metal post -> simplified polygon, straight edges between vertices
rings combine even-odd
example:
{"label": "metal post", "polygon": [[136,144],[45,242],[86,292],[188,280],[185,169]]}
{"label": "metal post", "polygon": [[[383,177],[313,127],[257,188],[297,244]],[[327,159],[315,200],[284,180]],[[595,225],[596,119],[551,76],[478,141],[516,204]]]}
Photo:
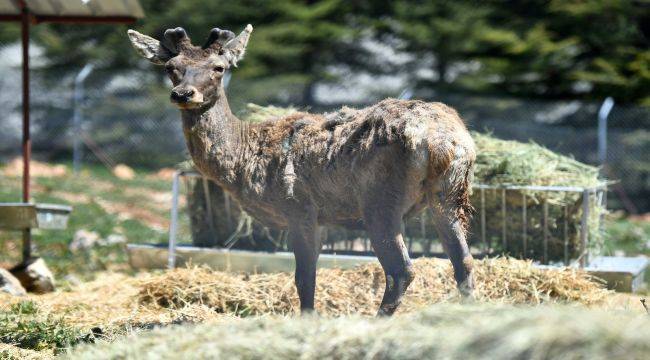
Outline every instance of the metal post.
{"label": "metal post", "polygon": [[[30,169],[31,147],[30,124],[30,91],[29,68],[29,26],[30,16],[29,11],[24,0],[20,0],[19,3],[21,10],[21,32],[22,54],[22,88],[23,132],[22,151],[23,149],[23,195],[22,200],[26,203],[30,201]],[[23,230],[23,250],[22,248],[23,261],[27,261],[31,256],[31,229],[28,228]]]}
{"label": "metal post", "polygon": [[527,255],[527,202],[526,193],[522,191],[522,231],[523,253],[523,258],[525,259]]}
{"label": "metal post", "polygon": [[563,206],[564,210],[564,227],[563,231],[564,239],[564,265],[567,266],[569,265],[569,218],[568,220],[569,214],[569,210],[568,210],[566,205]]}
{"label": "metal post", "polygon": [[504,187],[502,190],[502,240],[503,252],[506,253],[507,245],[507,238],[506,231],[507,233],[506,214],[506,190]]}
{"label": "metal post", "polygon": [[585,189],[583,192],[583,210],[581,222],[580,237],[581,242],[580,245],[580,267],[585,267],[588,263],[587,251],[588,231],[589,203],[589,190]]}
{"label": "metal post", "polygon": [[73,110],[73,127],[74,131],[73,140],[73,172],[78,173],[80,169],[83,149],[81,145],[82,132],[81,106],[85,94],[84,81],[90,74],[94,68],[94,64],[86,64],[75,78],[74,85]]}
{"label": "metal post", "polygon": [[485,201],[485,189],[481,187],[480,189],[481,209],[480,220],[481,218],[481,239],[483,243],[486,248],[486,254],[489,254],[491,249],[490,250],[491,245],[487,243],[486,230],[486,219],[485,206],[486,208]]}
{"label": "metal post", "polygon": [[548,240],[549,236],[548,221],[548,202],[546,198],[543,201],[543,261],[544,265],[549,263],[548,256]]}
{"label": "metal post", "polygon": [[177,233],[178,211],[179,182],[181,171],[176,171],[174,174],[172,188],[172,203],[171,216],[168,255],[168,268],[172,270],[175,266],[175,257],[176,239]]}
{"label": "metal post", "polygon": [[599,110],[598,115],[598,157],[600,164],[604,167],[606,163],[607,157],[607,121],[609,114],[612,109],[614,105],[614,101],[611,97],[607,97],[603,102]]}

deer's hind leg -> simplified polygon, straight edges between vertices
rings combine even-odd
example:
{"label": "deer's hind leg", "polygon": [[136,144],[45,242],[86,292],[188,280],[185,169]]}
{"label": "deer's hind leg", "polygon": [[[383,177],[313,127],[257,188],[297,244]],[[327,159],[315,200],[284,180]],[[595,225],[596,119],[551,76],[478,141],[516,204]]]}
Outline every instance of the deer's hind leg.
{"label": "deer's hind leg", "polygon": [[401,229],[401,225],[402,217],[401,213],[390,211],[390,206],[384,207],[382,206],[366,212],[364,216],[364,221],[375,253],[384,271],[386,280],[385,290],[378,313],[379,316],[389,316],[393,314],[401,302],[402,298],[408,287],[414,278],[414,274],[408,252],[403,240]]}
{"label": "deer's hind leg", "polygon": [[469,192],[469,177],[467,171],[471,171],[471,167],[461,173],[465,176],[456,179],[452,177],[444,180],[440,191],[431,191],[428,195],[430,206],[434,213],[434,225],[440,238],[445,252],[448,256],[452,264],[458,289],[463,296],[471,296],[474,286],[472,274],[472,267],[473,259],[466,240],[468,218],[471,207],[468,202]]}

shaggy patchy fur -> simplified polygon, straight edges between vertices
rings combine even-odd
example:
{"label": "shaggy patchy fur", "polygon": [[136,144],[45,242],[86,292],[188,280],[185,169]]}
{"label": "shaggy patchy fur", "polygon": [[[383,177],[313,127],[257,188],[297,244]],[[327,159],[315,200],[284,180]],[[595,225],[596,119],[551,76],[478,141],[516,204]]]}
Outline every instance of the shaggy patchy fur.
{"label": "shaggy patchy fur", "polygon": [[401,232],[402,220],[430,205],[436,215],[436,227],[454,267],[454,276],[465,295],[472,288],[471,259],[465,238],[469,211],[469,185],[476,154],[473,142],[457,112],[443,104],[388,99],[370,107],[358,110],[346,108],[332,114],[320,115],[299,112],[255,124],[239,121],[230,110],[221,81],[226,70],[236,65],[243,55],[252,30],[250,25],[231,41],[231,33],[213,30],[209,39],[223,39],[223,44],[202,49],[192,46],[184,30],[180,28],[166,30],[165,35],[177,53],[162,51],[155,40],[133,31],[128,33],[135,47],[144,57],[157,64],[163,63],[173,84],[171,99],[180,108],[187,145],[195,165],[203,175],[213,180],[234,197],[247,212],[266,225],[289,229],[289,239],[296,257],[296,281],[302,309],[313,310],[317,259],[321,244],[317,234],[318,225],[334,224],[367,230],[376,253],[386,273],[386,288],[380,309],[381,314],[389,315],[394,312],[414,275]]}

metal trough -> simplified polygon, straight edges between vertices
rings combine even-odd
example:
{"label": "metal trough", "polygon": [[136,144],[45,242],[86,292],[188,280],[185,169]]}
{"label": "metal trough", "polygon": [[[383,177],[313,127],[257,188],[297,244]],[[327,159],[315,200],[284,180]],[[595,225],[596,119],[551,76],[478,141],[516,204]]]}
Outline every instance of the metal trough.
{"label": "metal trough", "polygon": [[17,203],[0,203],[0,229],[13,230],[23,230],[32,228],[47,229],[65,229],[67,226],[69,215],[72,211],[72,207],[63,205],[49,204]]}
{"label": "metal trough", "polygon": [[[295,267],[293,253],[287,252],[278,252],[272,253],[222,249],[202,248],[182,245],[175,248],[175,257],[174,262],[176,266],[197,265],[206,265],[216,270],[225,271],[255,273],[294,272]],[[136,269],[160,269],[168,267],[169,249],[164,245],[153,245],[127,244],[130,265]],[[352,268],[363,263],[376,262],[376,257],[366,256],[323,254],[319,256],[318,268]]]}
{"label": "metal trough", "polygon": [[[188,245],[176,246],[172,261],[176,266],[197,265],[206,265],[215,270],[235,272],[256,273],[294,272],[295,268],[293,254],[289,252],[277,252],[273,253],[265,252],[196,247]],[[634,258],[614,257],[596,257],[589,267],[584,268],[588,273],[605,281],[608,288],[621,292],[634,292],[640,289],[644,282],[643,275],[649,261],[643,257]],[[135,269],[163,269],[169,267],[170,259],[169,248],[164,245],[128,244],[127,249],[130,265]],[[373,256],[366,256],[331,254],[321,254],[317,264],[317,268],[337,268],[348,269],[359,265],[379,261]],[[545,269],[558,269],[564,266],[557,266],[537,264],[534,266]]]}
{"label": "metal trough", "polygon": [[606,281],[608,288],[620,292],[635,292],[644,286],[644,277],[648,264],[648,259],[645,257],[615,257],[603,256],[593,259],[585,270],[591,274]]}

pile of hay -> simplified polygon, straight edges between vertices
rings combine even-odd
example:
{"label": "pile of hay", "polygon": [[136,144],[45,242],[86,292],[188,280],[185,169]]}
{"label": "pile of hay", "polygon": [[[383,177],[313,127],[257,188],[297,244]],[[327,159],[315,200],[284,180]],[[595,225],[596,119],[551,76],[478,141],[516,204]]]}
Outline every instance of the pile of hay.
{"label": "pile of hay", "polygon": [[[569,259],[574,259],[580,256],[580,235],[579,231],[582,215],[582,194],[569,192],[526,191],[527,225],[527,245],[525,255],[523,247],[523,220],[522,216],[523,198],[523,191],[508,191],[506,197],[506,246],[502,242],[503,219],[501,190],[485,190],[486,233],[488,242],[498,252],[531,259],[543,260],[543,203],[548,202],[548,257],[547,261],[564,261],[564,226],[566,221],[566,231]],[[472,136],[478,148],[474,182],[478,184],[593,187],[603,184],[598,175],[598,168],[581,163],[569,157],[557,154],[537,144],[497,139],[489,135],[473,132]],[[590,203],[590,215],[588,225],[590,242],[589,247],[594,252],[598,252],[601,245],[600,226],[601,216],[606,210],[592,195]],[[478,241],[481,233],[480,224],[480,213],[476,213],[474,219],[472,229],[473,241]],[[479,210],[481,205],[480,190],[475,190],[471,199],[472,204]]]}
{"label": "pile of hay", "polygon": [[71,359],[167,359],[188,358],[259,359],[452,359],[599,359],[620,358],[639,359],[646,358],[650,352],[650,318],[646,315],[633,315],[629,313],[609,313],[601,311],[557,306],[526,307],[448,304],[435,306],[416,313],[394,318],[327,318],[311,317],[295,318],[269,317],[226,321],[217,324],[171,327],[129,337],[111,344],[106,343],[93,346],[83,346],[70,355]]}
{"label": "pile of hay", "polygon": [[[162,275],[142,280],[138,297],[140,303],[145,306],[153,305],[168,308],[182,308],[190,304],[202,304],[219,312],[239,315],[280,314],[290,314],[299,312],[299,303],[292,274],[285,273],[267,274],[230,274],[201,267],[190,269],[186,268],[169,271]],[[481,301],[520,304],[539,304],[549,302],[573,302],[589,305],[601,303],[609,293],[601,284],[580,270],[544,270],[536,268],[528,261],[501,258],[476,261],[475,266],[476,300]],[[320,314],[334,316],[360,314],[372,315],[376,313],[384,290],[384,274],[378,264],[367,264],[350,270],[332,269],[320,269],[317,276],[316,309]],[[416,278],[410,287],[399,311],[406,312],[439,302],[456,301],[458,297],[450,263],[439,259],[418,259],[414,262]]]}

